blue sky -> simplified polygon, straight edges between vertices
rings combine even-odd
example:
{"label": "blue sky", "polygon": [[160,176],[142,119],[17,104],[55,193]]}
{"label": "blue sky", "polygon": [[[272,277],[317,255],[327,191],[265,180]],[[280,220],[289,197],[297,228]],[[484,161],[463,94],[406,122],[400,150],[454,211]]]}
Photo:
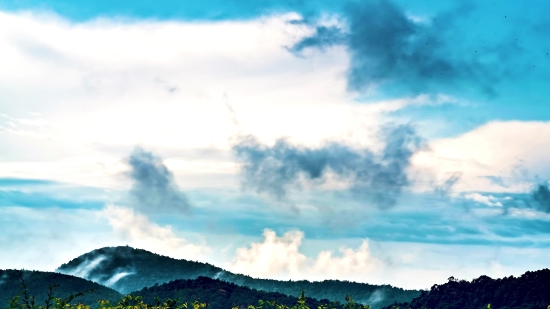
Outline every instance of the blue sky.
{"label": "blue sky", "polygon": [[550,76],[550,24],[545,18],[548,2],[440,1],[281,1],[10,1],[0,1],[0,145],[0,249],[0,268],[53,269],[78,255],[102,246],[130,245],[179,258],[206,261],[230,270],[258,277],[289,279],[341,279],[425,289],[452,276],[468,280],[481,275],[501,277],[543,268],[550,254],[550,163],[550,116],[547,81]]}

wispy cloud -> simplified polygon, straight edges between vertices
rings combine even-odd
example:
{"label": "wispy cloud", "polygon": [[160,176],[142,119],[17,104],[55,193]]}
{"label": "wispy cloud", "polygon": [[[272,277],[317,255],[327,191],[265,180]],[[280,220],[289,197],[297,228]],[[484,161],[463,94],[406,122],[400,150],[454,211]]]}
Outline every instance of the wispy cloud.
{"label": "wispy cloud", "polygon": [[93,279],[90,275],[92,271],[98,267],[100,263],[106,260],[106,256],[100,255],[90,260],[85,260],[84,262],[80,264],[76,267],[72,269],[68,269],[60,270],[61,272],[78,277],[84,278],[88,279],[93,280]]}

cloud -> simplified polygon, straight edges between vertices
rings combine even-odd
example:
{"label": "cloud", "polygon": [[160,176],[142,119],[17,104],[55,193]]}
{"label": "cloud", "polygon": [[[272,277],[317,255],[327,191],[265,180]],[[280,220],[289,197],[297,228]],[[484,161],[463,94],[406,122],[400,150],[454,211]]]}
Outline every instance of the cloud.
{"label": "cloud", "polygon": [[307,278],[313,279],[325,278],[359,278],[380,269],[384,264],[372,256],[366,239],[356,250],[349,248],[340,248],[341,256],[335,256],[333,251],[322,251],[314,258],[309,258],[299,251],[304,235],[301,231],[289,231],[279,238],[274,231],[269,229],[264,229],[262,242],[252,244],[248,247],[238,248],[232,261],[225,266],[232,272],[248,274],[256,277],[285,278],[300,279]]}
{"label": "cloud", "polygon": [[445,181],[451,174],[460,173],[460,177],[452,187],[453,192],[529,193],[532,189],[533,183],[538,183],[536,177],[529,175],[536,175],[541,179],[550,179],[550,166],[547,159],[550,154],[549,148],[550,132],[550,123],[541,121],[492,121],[457,136],[432,140],[429,143],[429,149],[417,151],[411,161],[412,170],[418,170],[435,175],[439,182]]}
{"label": "cloud", "polygon": [[533,218],[543,219],[549,217],[545,214],[550,214],[550,190],[547,182],[542,182],[535,185],[531,191],[525,193],[515,194],[503,197],[496,197],[492,195],[485,195],[478,193],[471,193],[463,195],[464,198],[492,207],[502,207],[502,214],[518,217]]}
{"label": "cloud", "polygon": [[379,130],[380,138],[384,144],[381,153],[377,154],[368,149],[354,149],[346,145],[335,142],[328,143],[318,148],[311,148],[295,146],[282,139],[278,140],[272,147],[261,144],[253,137],[249,136],[242,139],[232,147],[237,157],[242,163],[243,187],[253,189],[259,193],[265,193],[280,201],[285,200],[290,191],[301,189],[301,179],[316,186],[327,181],[327,175],[331,173],[348,182],[351,190],[359,197],[374,204],[381,209],[387,209],[393,207],[396,203],[402,190],[411,184],[406,172],[412,156],[422,145],[422,139],[416,135],[414,128],[409,125],[399,125]]}
{"label": "cloud", "polygon": [[55,270],[57,272],[87,279],[106,286],[119,290],[115,285],[120,279],[126,276],[131,275],[136,273],[133,263],[122,266],[116,266],[108,261],[121,260],[120,257],[114,257],[109,254],[98,254],[95,251],[92,256],[81,262],[73,268],[72,268],[65,264]]}
{"label": "cloud", "polygon": [[201,256],[210,252],[210,248],[206,245],[202,244],[201,245],[192,243],[183,238],[176,235],[171,226],[160,226],[152,222],[144,215],[137,213],[130,209],[113,205],[107,205],[101,213],[102,218],[107,218],[110,225],[121,241],[125,242],[133,247],[140,248],[161,254],[179,258],[183,258],[196,260],[197,256]]}
{"label": "cloud", "polygon": [[89,276],[90,276],[90,274],[100,263],[106,259],[106,257],[102,255],[100,255],[95,258],[91,260],[87,260],[80,264],[75,268],[73,269],[67,270],[63,273],[78,277],[85,278],[92,280]]}
{"label": "cloud", "polygon": [[461,174],[457,172],[458,173],[454,173],[440,185],[436,186],[435,191],[437,193],[443,196],[445,196],[449,195],[452,191],[453,186],[460,180]]}
{"label": "cloud", "polygon": [[135,274],[135,272],[127,272],[123,271],[115,274],[108,280],[104,282],[104,285],[111,287],[117,283],[120,279],[129,275]]}
{"label": "cloud", "polygon": [[287,232],[283,237],[278,238],[275,232],[266,228],[263,233],[264,239],[263,243],[255,243],[251,244],[250,248],[238,248],[231,264],[231,269],[243,273],[253,274],[256,276],[266,276],[284,273],[291,275],[296,275],[301,272],[301,268],[308,258],[298,251],[303,237],[303,233],[299,231],[295,231]]}
{"label": "cloud", "polygon": [[[486,94],[495,94],[495,84],[512,73],[508,60],[510,55],[502,50],[510,50],[513,46],[505,42],[498,46],[472,47],[456,41],[457,20],[470,14],[474,7],[472,2],[460,3],[456,8],[439,14],[428,20],[412,16],[389,0],[372,0],[368,1],[346,1],[342,13],[346,24],[344,27],[316,25],[313,35],[304,38],[288,49],[296,55],[308,48],[317,48],[323,50],[334,45],[346,45],[351,58],[348,73],[348,89],[352,91],[363,91],[382,84],[388,84],[394,90],[416,93],[421,92],[438,92],[443,89],[450,90],[456,88],[467,89],[473,85]],[[516,45],[515,52],[520,53]],[[492,58],[497,60],[488,62]]]}
{"label": "cloud", "polygon": [[537,187],[532,193],[532,197],[535,202],[535,208],[546,213],[550,213],[550,191],[547,183],[543,184],[541,184],[537,185]]}
{"label": "cloud", "polygon": [[503,205],[502,203],[498,201],[498,199],[491,195],[483,195],[479,193],[470,193],[463,196],[467,199],[472,200],[478,203],[493,207],[502,207]]}
{"label": "cloud", "polygon": [[127,174],[134,182],[131,190],[131,194],[135,201],[135,207],[140,210],[150,213],[188,213],[190,209],[190,205],[188,200],[184,193],[180,191],[175,181],[172,173],[164,164],[161,159],[156,157],[150,152],[144,150],[138,147],[134,149],[128,160],[132,170]]}
{"label": "cloud", "polygon": [[292,46],[286,49],[295,54],[299,56],[304,49],[314,47],[323,50],[328,47],[345,43],[347,38],[342,32],[342,30],[336,26],[317,26],[315,29],[314,35],[304,38]]}

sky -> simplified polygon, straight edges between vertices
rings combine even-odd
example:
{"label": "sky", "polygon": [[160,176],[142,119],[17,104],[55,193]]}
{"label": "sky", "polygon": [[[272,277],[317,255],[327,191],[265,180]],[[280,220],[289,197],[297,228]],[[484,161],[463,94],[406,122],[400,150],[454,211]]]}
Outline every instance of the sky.
{"label": "sky", "polygon": [[52,271],[77,256],[101,247],[127,245],[178,258],[200,261],[259,278],[324,280],[339,279],[425,290],[452,277],[468,280],[484,275],[496,278],[547,268],[550,255],[550,90],[550,24],[544,14],[550,9],[548,1],[479,1],[299,0],[79,1],[0,0],[0,268]]}

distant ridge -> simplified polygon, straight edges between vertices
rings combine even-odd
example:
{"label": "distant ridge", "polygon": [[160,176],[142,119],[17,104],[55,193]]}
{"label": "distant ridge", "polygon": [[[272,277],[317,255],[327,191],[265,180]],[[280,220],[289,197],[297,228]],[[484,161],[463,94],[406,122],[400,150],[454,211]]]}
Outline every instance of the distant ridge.
{"label": "distant ridge", "polygon": [[56,271],[62,273],[71,274],[103,284],[125,294],[145,288],[179,279],[195,279],[200,276],[217,279],[254,289],[270,292],[277,292],[297,297],[302,290],[310,297],[317,299],[326,299],[343,302],[347,293],[357,302],[368,303],[375,309],[397,302],[407,302],[420,295],[420,291],[412,290],[406,290],[388,285],[374,285],[344,281],[332,280],[326,280],[321,282],[297,281],[282,281],[266,279],[257,279],[244,275],[232,273],[210,264],[185,260],[180,260],[156,254],[145,250],[124,246],[117,247],[106,247],[94,250],[78,257],[59,267]]}
{"label": "distant ridge", "polygon": [[82,278],[69,275],[52,272],[21,270],[7,269],[9,270],[0,270],[0,308],[4,308],[9,307],[8,300],[22,291],[20,278],[23,277],[26,286],[29,290],[28,293],[35,296],[35,300],[38,305],[43,304],[47,297],[48,287],[59,283],[59,288],[56,288],[54,297],[65,298],[72,294],[89,290],[95,289],[94,292],[75,298],[73,302],[80,302],[93,308],[100,308],[97,300],[101,299],[108,300],[112,302],[117,302],[123,297],[120,293],[112,289],[91,281]]}
{"label": "distant ridge", "polygon": [[[243,287],[217,279],[213,279],[201,276],[196,279],[190,280],[175,280],[161,285],[157,285],[138,291],[132,293],[133,296],[139,295],[142,296],[145,303],[155,303],[155,298],[157,295],[161,299],[179,299],[185,302],[190,302],[197,300],[208,303],[210,309],[231,309],[236,306],[242,308],[246,308],[250,305],[257,305],[259,300],[266,301],[276,301],[277,304],[283,304],[289,307],[296,305],[298,298],[275,292],[260,291],[246,287]],[[327,305],[331,302],[326,299],[320,301],[306,296],[306,304],[311,308],[317,308],[321,305]],[[336,308],[343,309],[341,304]]]}
{"label": "distant ridge", "polygon": [[[437,309],[459,309],[470,308],[474,309],[481,308],[486,309],[489,303],[493,309],[543,309],[550,308],[550,269],[543,269],[536,271],[529,271],[518,278],[511,276],[500,279],[493,279],[487,276],[482,276],[471,281],[460,280],[450,277],[448,282],[444,284],[432,286],[431,291],[422,291],[421,295],[409,302],[397,304],[400,308],[407,308],[418,309],[422,308]],[[390,306],[385,309],[390,309]]]}

